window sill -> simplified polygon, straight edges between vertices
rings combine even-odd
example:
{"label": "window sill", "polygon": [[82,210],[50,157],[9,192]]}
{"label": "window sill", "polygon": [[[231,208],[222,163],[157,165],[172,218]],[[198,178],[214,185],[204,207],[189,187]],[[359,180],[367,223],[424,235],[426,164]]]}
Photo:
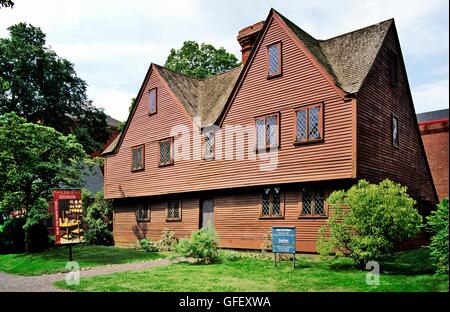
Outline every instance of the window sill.
{"label": "window sill", "polygon": [[259,218],[260,220],[275,219],[283,219],[286,217],[282,216],[260,216]]}
{"label": "window sill", "polygon": [[133,169],[131,170],[132,174],[134,172],[138,172],[146,170],[144,169],[146,168],[142,168],[140,169]]}
{"label": "window sill", "polygon": [[136,220],[138,223],[149,222],[151,221],[149,220]]}
{"label": "window sill", "polygon": [[174,165],[174,162],[166,164],[158,164],[158,167],[165,167]]}
{"label": "window sill", "polygon": [[280,72],[276,74],[268,74],[267,77],[268,80],[280,77],[282,77],[282,73]]}
{"label": "window sill", "polygon": [[149,112],[148,115],[151,116],[156,114],[158,112],[154,111],[156,112]]}
{"label": "window sill", "polygon": [[325,140],[322,138],[320,139],[311,140],[300,142],[293,142],[293,145],[296,146],[306,145],[311,144],[323,142]]}
{"label": "window sill", "polygon": [[329,217],[327,216],[314,215],[310,216],[299,216],[298,219],[326,219]]}
{"label": "window sill", "polygon": [[167,219],[164,221],[169,222],[180,222],[183,220],[179,219]]}
{"label": "window sill", "polygon": [[267,153],[271,151],[271,149],[275,150],[276,149],[280,150],[280,145],[275,146],[263,148],[255,148],[254,151],[256,154],[263,153]]}

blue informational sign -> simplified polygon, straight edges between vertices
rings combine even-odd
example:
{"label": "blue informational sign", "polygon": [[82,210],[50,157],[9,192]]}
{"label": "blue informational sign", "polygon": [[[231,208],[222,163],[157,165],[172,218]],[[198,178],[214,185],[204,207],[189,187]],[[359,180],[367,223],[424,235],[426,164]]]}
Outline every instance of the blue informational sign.
{"label": "blue informational sign", "polygon": [[273,226],[272,229],[272,251],[275,253],[287,253],[296,254],[296,227],[289,227]]}

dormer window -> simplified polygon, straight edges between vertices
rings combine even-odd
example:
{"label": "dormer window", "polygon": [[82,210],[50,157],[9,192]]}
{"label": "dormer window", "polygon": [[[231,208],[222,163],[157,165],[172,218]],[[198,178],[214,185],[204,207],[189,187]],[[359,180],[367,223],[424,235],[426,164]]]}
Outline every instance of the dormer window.
{"label": "dormer window", "polygon": [[281,59],[281,42],[278,42],[267,46],[267,62],[268,78],[272,78],[281,75],[282,70]]}
{"label": "dormer window", "polygon": [[157,110],[157,90],[158,89],[154,88],[149,91],[149,114],[155,114]]}

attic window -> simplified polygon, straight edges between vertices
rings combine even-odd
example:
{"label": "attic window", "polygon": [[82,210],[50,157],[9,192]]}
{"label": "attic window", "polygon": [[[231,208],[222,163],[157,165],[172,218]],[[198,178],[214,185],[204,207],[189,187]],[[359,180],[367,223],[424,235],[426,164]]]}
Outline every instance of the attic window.
{"label": "attic window", "polygon": [[158,89],[154,88],[149,91],[149,114],[155,114],[157,110],[157,90]]}
{"label": "attic window", "polygon": [[144,145],[138,145],[140,146],[132,147],[131,150],[132,162],[132,166],[131,170],[134,171],[143,170],[144,168]]}
{"label": "attic window", "polygon": [[392,50],[389,54],[389,59],[390,79],[391,83],[393,86],[397,86],[399,82],[399,75],[398,54],[393,51]]}
{"label": "attic window", "polygon": [[209,130],[211,131],[206,131],[204,134],[204,159],[206,160],[210,160],[214,159],[215,139],[215,134],[213,130]]}
{"label": "attic window", "polygon": [[398,131],[399,125],[399,121],[397,116],[393,115],[392,116],[392,144],[393,146],[398,148],[399,146],[399,129]]}
{"label": "attic window", "polygon": [[281,42],[278,42],[267,46],[267,62],[268,78],[272,78],[281,75]]}

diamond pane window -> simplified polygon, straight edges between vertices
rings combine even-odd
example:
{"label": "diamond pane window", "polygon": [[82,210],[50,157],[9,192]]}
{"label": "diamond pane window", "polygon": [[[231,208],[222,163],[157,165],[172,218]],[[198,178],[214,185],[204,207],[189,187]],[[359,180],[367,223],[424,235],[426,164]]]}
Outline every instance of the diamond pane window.
{"label": "diamond pane window", "polygon": [[150,221],[150,203],[140,203],[136,212],[136,215],[137,221]]}
{"label": "diamond pane window", "polygon": [[263,189],[262,195],[261,210],[261,217],[283,217],[282,202],[281,191],[279,187],[272,188],[267,188]]}
{"label": "diamond pane window", "polygon": [[178,200],[170,200],[168,201],[167,214],[167,220],[170,221],[177,221],[181,220],[181,214],[180,201]]}
{"label": "diamond pane window", "polygon": [[322,191],[316,191],[315,194],[315,201],[314,214],[322,216],[325,216],[324,201],[324,192]]}
{"label": "diamond pane window", "polygon": [[159,165],[161,166],[173,164],[173,156],[172,158],[173,152],[173,140],[171,137],[170,139],[166,139],[161,141],[159,141]]}
{"label": "diamond pane window", "polygon": [[301,143],[321,140],[323,137],[323,115],[322,111],[323,107],[323,104],[317,104],[319,105],[314,105],[303,107],[295,112],[295,143]]}
{"label": "diamond pane window", "polygon": [[307,110],[300,110],[296,112],[296,141],[299,142],[306,141],[307,139],[307,121],[306,123]]}
{"label": "diamond pane window", "polygon": [[273,147],[277,147],[279,142],[278,133],[279,132],[278,127],[279,114],[273,114],[263,117],[259,117],[255,119],[256,137],[256,146],[257,150]]}
{"label": "diamond pane window", "polygon": [[133,171],[140,170],[144,169],[144,145],[139,145],[141,146],[133,147],[132,150],[131,154],[132,160],[132,166],[131,170]]}
{"label": "diamond pane window", "polygon": [[214,133],[213,131],[209,131],[204,134],[204,159],[213,159],[214,157]]}
{"label": "diamond pane window", "polygon": [[281,45],[280,43],[276,43],[268,46],[268,53],[267,57],[268,75],[269,77],[274,76],[281,74]]}
{"label": "diamond pane window", "polygon": [[157,97],[157,92],[155,87],[154,89],[150,90],[149,93],[149,114],[153,114],[156,113]]}
{"label": "diamond pane window", "polygon": [[327,213],[325,207],[325,193],[323,190],[311,189],[303,189],[302,194],[302,199],[301,206],[300,217],[326,217]]}
{"label": "diamond pane window", "polygon": [[398,117],[394,116],[392,116],[392,143],[394,147],[399,147],[399,138],[398,127],[399,125],[398,121]]}
{"label": "diamond pane window", "polygon": [[318,106],[314,106],[316,107],[312,107],[309,111],[309,138],[312,139],[316,139],[320,138],[319,127],[319,117],[320,107]]}
{"label": "diamond pane window", "polygon": [[312,195],[310,191],[309,190],[305,190],[303,191],[302,202],[302,208],[301,215],[305,216],[306,215],[310,215],[312,212]]}

